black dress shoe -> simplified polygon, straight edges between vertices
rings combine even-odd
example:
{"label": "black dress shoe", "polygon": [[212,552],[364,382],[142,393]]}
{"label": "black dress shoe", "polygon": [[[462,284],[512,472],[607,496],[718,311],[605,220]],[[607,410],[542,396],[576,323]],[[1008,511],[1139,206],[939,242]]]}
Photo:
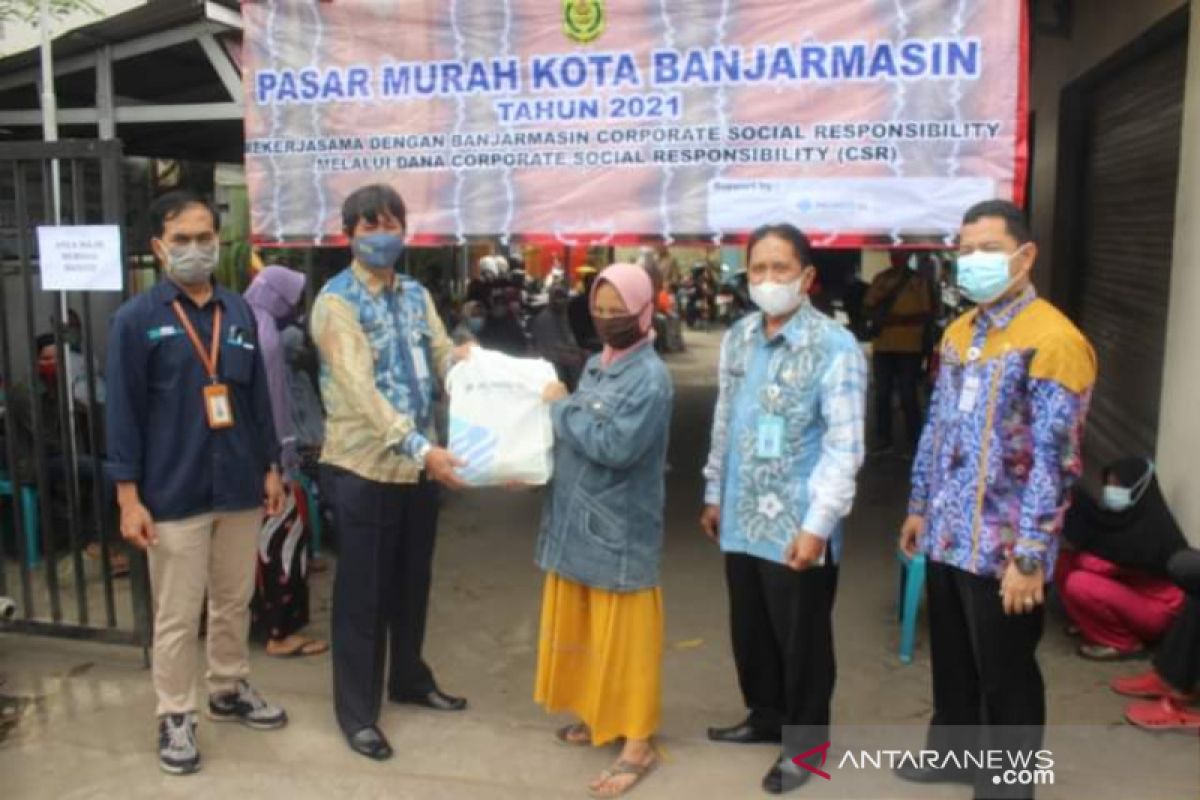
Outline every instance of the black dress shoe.
{"label": "black dress shoe", "polygon": [[770,743],[777,744],[782,743],[782,736],[780,731],[767,731],[754,726],[747,720],[734,726],[725,728],[709,728],[707,734],[711,741],[720,743],[743,744]]}
{"label": "black dress shoe", "polygon": [[894,769],[894,774],[903,780],[914,783],[930,784],[949,783],[969,785],[974,785],[975,777],[973,772],[964,770],[948,769],[929,769],[902,765]]}
{"label": "black dress shoe", "polygon": [[791,760],[781,757],[776,762],[763,778],[762,787],[767,794],[780,795],[797,789],[804,785],[811,777],[813,773],[794,764]]}
{"label": "black dress shoe", "polygon": [[464,710],[467,706],[466,698],[457,697],[447,694],[436,688],[426,694],[412,695],[407,694],[392,697],[393,702],[424,707],[434,710],[452,712]]}
{"label": "black dress shoe", "polygon": [[352,735],[347,737],[347,741],[352,750],[359,754],[376,761],[383,761],[389,759],[393,756],[393,751],[389,743],[382,733],[376,727],[372,726],[363,729]]}

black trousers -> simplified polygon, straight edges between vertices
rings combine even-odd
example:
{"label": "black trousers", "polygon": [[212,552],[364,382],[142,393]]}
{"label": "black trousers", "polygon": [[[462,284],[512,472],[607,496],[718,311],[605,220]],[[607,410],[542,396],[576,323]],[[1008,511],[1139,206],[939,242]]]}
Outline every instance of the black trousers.
{"label": "black trousers", "polygon": [[427,693],[436,687],[431,671],[422,658],[438,512],[438,485],[423,478],[419,484],[403,485],[372,482],[337,468],[323,467],[323,482],[328,486],[340,543],[332,611],[332,645],[335,707],[340,728],[349,736],[378,722],[384,689],[385,661],[388,666],[387,690],[390,697]]}
{"label": "black trousers", "polygon": [[1188,595],[1184,608],[1168,630],[1159,647],[1153,662],[1156,671],[1164,681],[1179,692],[1188,693],[1200,688],[1200,550],[1188,549],[1178,553],[1170,559],[1167,566],[1169,575]]}
{"label": "black trousers", "polygon": [[754,727],[773,734],[788,725],[807,726],[802,739],[813,739],[812,745],[825,742],[831,716],[831,703],[836,677],[832,617],[839,568],[832,564],[797,572],[774,562],[748,555],[729,553],[724,557],[730,602],[732,640],[739,684]]}
{"label": "black trousers", "polygon": [[876,411],[876,445],[881,446],[890,446],[894,443],[893,432],[893,409],[892,400],[894,392],[899,391],[906,428],[907,443],[915,449],[921,435],[922,421],[919,393],[923,358],[919,353],[875,352],[873,358]]}
{"label": "black trousers", "polygon": [[[959,752],[970,748],[1037,751],[1042,745],[1046,715],[1044,682],[1035,654],[1043,632],[1044,617],[1041,605],[1029,614],[1006,616],[1003,610],[999,579],[981,577],[941,563],[929,562],[927,576],[934,710],[928,741],[930,750]],[[976,775],[976,797],[1032,797],[1032,788],[993,785],[991,772]],[[970,731],[956,726],[971,726]]]}

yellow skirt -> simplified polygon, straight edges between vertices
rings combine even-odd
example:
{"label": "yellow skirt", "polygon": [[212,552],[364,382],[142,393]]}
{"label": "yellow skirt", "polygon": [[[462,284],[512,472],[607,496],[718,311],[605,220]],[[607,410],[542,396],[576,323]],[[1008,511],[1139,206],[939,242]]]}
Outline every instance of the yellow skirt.
{"label": "yellow skirt", "polygon": [[663,649],[663,611],[660,587],[620,594],[579,584],[549,572],[544,586],[538,662],[534,699],[551,713],[571,711],[590,727],[593,744],[600,746],[619,738],[649,740],[659,726],[661,710],[661,669]]}

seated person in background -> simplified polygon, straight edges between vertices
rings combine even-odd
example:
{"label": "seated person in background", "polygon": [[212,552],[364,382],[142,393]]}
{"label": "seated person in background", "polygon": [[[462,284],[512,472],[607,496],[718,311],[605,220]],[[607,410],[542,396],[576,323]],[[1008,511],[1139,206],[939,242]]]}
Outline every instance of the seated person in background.
{"label": "seated person in background", "polygon": [[[59,413],[59,369],[58,354],[53,333],[38,335],[35,344],[38,353],[37,372],[31,382],[13,385],[8,396],[17,454],[16,474],[22,484],[35,484],[37,479],[34,449],[40,446],[57,513],[68,514],[66,486],[72,474],[70,451]],[[99,558],[101,553],[96,527],[100,518],[94,509],[95,485],[99,479],[103,504],[98,513],[113,515],[111,531],[116,531],[115,498],[111,484],[96,472],[89,450],[85,417],[75,425],[74,471],[79,480],[80,506],[83,511],[83,535],[87,541],[85,552],[91,559]],[[128,560],[124,554],[116,551],[116,542],[110,542],[110,565],[114,577],[128,574]],[[41,443],[34,431],[34,404],[40,409]]]}
{"label": "seated person in background", "polygon": [[539,356],[553,364],[561,382],[573,391],[581,376],[588,354],[578,346],[573,335],[568,315],[569,293],[565,287],[554,287],[549,294],[549,304],[534,320],[532,328],[534,347]]}
{"label": "seated person in background", "polygon": [[478,277],[473,278],[468,282],[466,298],[486,306],[489,302],[493,289],[499,287],[499,269],[492,256],[485,256],[479,260]]}
{"label": "seated person in background", "polygon": [[601,352],[602,344],[590,312],[590,299],[592,287],[597,277],[597,270],[589,265],[580,267],[577,272],[580,279],[579,292],[569,299],[568,316],[574,337],[579,346],[590,353]]}
{"label": "seated person in background", "polygon": [[519,357],[527,355],[528,343],[519,318],[520,303],[518,298],[510,297],[510,291],[506,289],[496,289],[491,295],[489,316],[479,337],[479,343],[483,348],[498,351],[510,356]]}
{"label": "seated person in background", "polygon": [[1115,660],[1136,656],[1162,636],[1183,607],[1183,591],[1166,577],[1168,559],[1188,545],[1161,493],[1152,463],[1144,458],[1128,458],[1108,466],[1103,472],[1104,490],[1099,502],[1080,490],[1064,524],[1064,538],[1071,549],[1060,556],[1056,580],[1066,611],[1084,638],[1078,654],[1091,660]]}
{"label": "seated person in background", "polygon": [[1200,550],[1186,549],[1175,554],[1167,563],[1168,576],[1187,594],[1184,610],[1171,626],[1157,651],[1151,671],[1114,680],[1111,685],[1113,691],[1125,696],[1144,699],[1129,704],[1124,716],[1132,724],[1151,731],[1178,730],[1195,734],[1200,732],[1200,708],[1195,707],[1200,683]]}
{"label": "seated person in background", "polygon": [[[90,399],[88,385],[87,366],[83,351],[83,325],[81,317],[74,309],[70,309],[68,315],[67,335],[65,351],[68,382],[75,400],[80,406],[88,407]],[[97,403],[103,405],[106,399],[106,390],[103,372],[99,360],[93,357],[93,379]]]}
{"label": "seated person in background", "polygon": [[477,342],[487,322],[487,309],[484,303],[473,300],[469,300],[463,304],[460,313],[461,320],[451,334],[456,346],[472,342]]}

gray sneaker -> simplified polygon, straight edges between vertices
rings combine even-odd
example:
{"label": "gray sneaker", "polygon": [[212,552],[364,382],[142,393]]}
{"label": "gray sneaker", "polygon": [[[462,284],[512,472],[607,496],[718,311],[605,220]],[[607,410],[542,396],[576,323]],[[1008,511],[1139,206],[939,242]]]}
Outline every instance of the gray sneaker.
{"label": "gray sneaker", "polygon": [[235,691],[217,695],[211,695],[209,699],[209,717],[216,721],[238,721],[249,727],[260,730],[269,730],[283,727],[287,722],[287,714],[282,708],[268,703],[246,680],[239,680]]}
{"label": "gray sneaker", "polygon": [[159,749],[160,767],[166,773],[176,775],[185,775],[197,772],[200,767],[200,756],[196,741],[196,718],[194,713],[162,715],[159,719]]}

